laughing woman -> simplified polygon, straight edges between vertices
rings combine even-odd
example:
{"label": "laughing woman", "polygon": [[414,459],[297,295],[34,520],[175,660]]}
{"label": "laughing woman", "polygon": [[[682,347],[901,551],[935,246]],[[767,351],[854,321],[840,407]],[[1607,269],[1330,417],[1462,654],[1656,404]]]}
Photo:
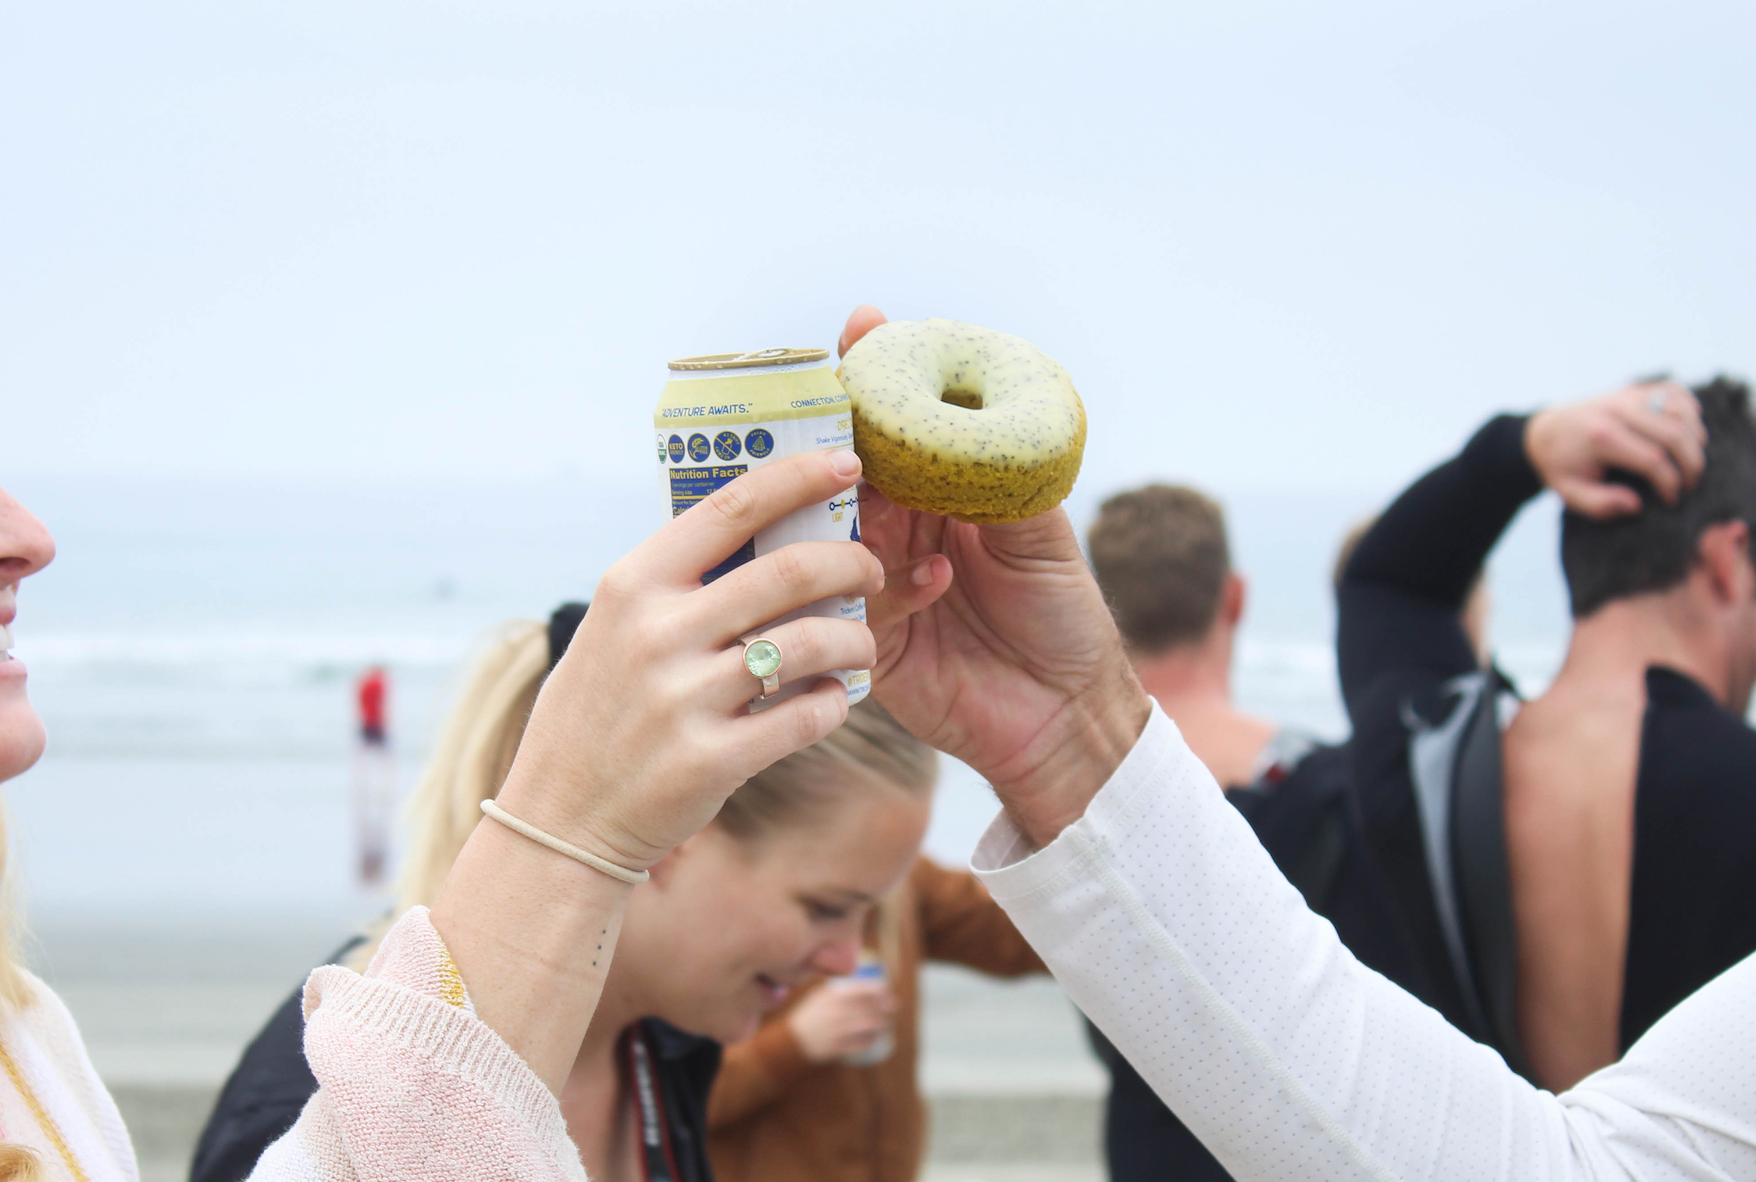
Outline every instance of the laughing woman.
{"label": "laughing woman", "polygon": [[[877,560],[856,543],[803,544],[754,560],[704,587],[699,578],[769,522],[852,487],[859,461],[843,452],[808,454],[760,468],[678,517],[604,575],[578,639],[538,692],[492,819],[476,822],[432,906],[411,908],[386,935],[363,975],[335,965],[313,972],[304,992],[305,1051],[319,1086],[292,1129],[264,1154],[251,1177],[277,1180],[583,1178],[582,1150],[600,1179],[654,1177],[638,1149],[636,1108],[617,1071],[576,1077],[583,1053],[612,1061],[620,1044],[637,1063],[649,1045],[620,1039],[641,1004],[608,982],[638,883],[653,897],[749,855],[739,836],[711,835],[682,851],[751,775],[836,731],[848,714],[844,688],[816,675],[874,664],[873,637],[859,622],[807,617],[766,631],[785,655],[782,680],[806,680],[808,691],[755,715],[743,708],[758,687],[743,662],[739,637],[828,595],[874,595],[883,583]],[[0,1178],[133,1179],[138,1175],[127,1132],[91,1066],[71,1017],[47,987],[16,965],[7,947],[0,963]],[[878,855],[832,870],[847,913],[819,922],[857,929],[864,900],[887,889],[910,865],[926,805],[904,793],[871,795],[881,846],[895,846],[894,866]],[[22,506],[0,492],[0,638],[8,649],[19,584],[54,557],[50,535]],[[725,957],[723,971],[743,973],[741,994],[691,1017],[720,1034],[783,992],[795,945],[779,938],[759,956]],[[21,774],[42,754],[45,733],[26,696],[23,663],[0,660],[0,780]],[[634,917],[630,948],[717,939],[721,933],[661,924]],[[787,849],[780,879],[822,868],[808,842]],[[616,1024],[618,1036],[593,1049],[588,1031]],[[738,899],[716,900],[730,924]],[[660,972],[649,988],[675,986]],[[579,1147],[568,1134],[590,1126]]]}
{"label": "laughing woman", "polygon": [[[935,769],[933,752],[873,705],[862,705],[830,736],[758,773],[733,793],[713,822],[654,866],[652,880],[633,891],[625,931],[599,1005],[559,1098],[568,1129],[593,1178],[641,1177],[628,1166],[637,1159],[646,1179],[708,1182],[708,1091],[720,1062],[720,1044],[743,1041],[795,988],[820,976],[848,973],[856,966],[868,912],[911,868],[926,824]],[[566,651],[583,612],[567,604],[545,626],[532,620],[506,625],[473,663],[410,803],[415,829],[399,891],[400,911],[435,899],[487,801],[499,794],[544,679]],[[305,1062],[300,998],[295,994],[253,1041],[222,1093],[197,1149],[191,1182],[229,1182],[247,1173],[266,1147],[290,1127],[318,1085]],[[637,1143],[636,1117],[662,1134],[650,1149]],[[346,954],[347,963],[364,965],[374,950],[370,940]]]}

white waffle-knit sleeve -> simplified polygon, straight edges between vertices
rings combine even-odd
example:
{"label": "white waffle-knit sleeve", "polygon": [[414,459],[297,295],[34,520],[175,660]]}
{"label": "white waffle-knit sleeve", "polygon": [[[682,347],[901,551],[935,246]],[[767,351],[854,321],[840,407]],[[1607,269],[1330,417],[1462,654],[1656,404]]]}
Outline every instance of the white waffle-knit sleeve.
{"label": "white waffle-knit sleeve", "polygon": [[975,851],[974,868],[1076,1002],[1235,1177],[1245,1182],[1359,1178],[1464,1182],[1567,1179],[1756,1179],[1756,957],[1730,970],[1653,1028],[1625,1059],[1557,1098],[1514,1075],[1495,1052],[1468,1039],[1432,1010],[1356,961],[1285,880],[1167,717],[1156,708],[1137,746],[1076,824],[1036,852],[1002,816]]}

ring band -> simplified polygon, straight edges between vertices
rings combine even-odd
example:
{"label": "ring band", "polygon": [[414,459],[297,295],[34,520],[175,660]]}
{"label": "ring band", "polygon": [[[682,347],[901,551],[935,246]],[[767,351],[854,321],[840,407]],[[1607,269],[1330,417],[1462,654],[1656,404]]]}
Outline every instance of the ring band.
{"label": "ring band", "polygon": [[778,676],[782,661],[781,649],[771,640],[759,636],[748,639],[744,644],[743,659],[746,669],[761,682],[761,696],[766,698],[779,692],[780,684]]}
{"label": "ring band", "polygon": [[1647,409],[1651,414],[1658,415],[1664,414],[1668,403],[1668,391],[1661,386],[1650,391],[1647,402]]}

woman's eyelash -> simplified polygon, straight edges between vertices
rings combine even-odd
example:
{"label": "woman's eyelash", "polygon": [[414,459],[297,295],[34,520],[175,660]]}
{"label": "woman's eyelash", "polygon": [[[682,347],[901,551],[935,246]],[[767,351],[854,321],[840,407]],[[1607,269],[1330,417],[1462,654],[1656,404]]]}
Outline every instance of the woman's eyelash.
{"label": "woman's eyelash", "polygon": [[808,908],[815,917],[830,920],[845,918],[848,913],[846,908],[835,906],[814,901],[807,902]]}

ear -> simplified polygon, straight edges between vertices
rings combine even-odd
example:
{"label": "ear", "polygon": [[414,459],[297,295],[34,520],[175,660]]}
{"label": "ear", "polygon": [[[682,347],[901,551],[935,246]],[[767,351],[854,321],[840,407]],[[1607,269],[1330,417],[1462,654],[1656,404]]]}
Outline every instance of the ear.
{"label": "ear", "polygon": [[1743,521],[1735,520],[1711,525],[1703,531],[1698,543],[1698,558],[1715,600],[1723,605],[1742,605],[1756,595],[1756,564],[1752,563],[1749,549],[1750,527]]}
{"label": "ear", "polygon": [[1230,627],[1235,628],[1239,625],[1244,611],[1247,594],[1247,582],[1243,576],[1235,572],[1229,572],[1222,587],[1220,607],[1220,619]]}

